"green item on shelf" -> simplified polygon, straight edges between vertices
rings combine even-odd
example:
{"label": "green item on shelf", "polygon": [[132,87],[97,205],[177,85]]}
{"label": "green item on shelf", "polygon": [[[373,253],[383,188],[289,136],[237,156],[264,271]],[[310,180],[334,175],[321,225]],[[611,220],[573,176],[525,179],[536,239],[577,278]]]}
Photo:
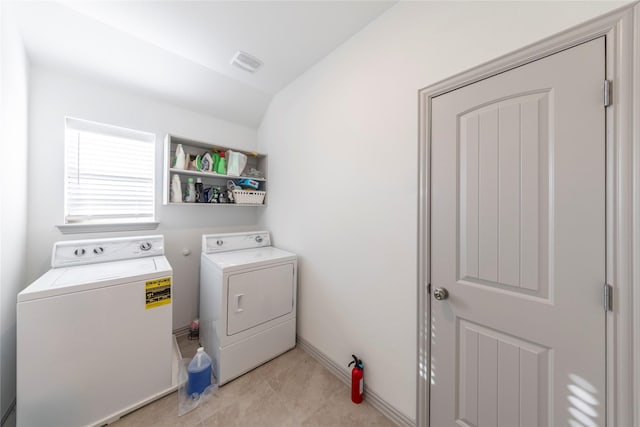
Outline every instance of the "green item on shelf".
{"label": "green item on shelf", "polygon": [[201,157],[200,155],[196,155],[195,160],[194,158],[191,162],[192,169],[197,171],[201,171],[202,169],[202,164]]}
{"label": "green item on shelf", "polygon": [[226,163],[225,154],[226,153],[222,152],[220,154],[220,158],[217,165],[216,172],[219,174],[226,175]]}
{"label": "green item on shelf", "polygon": [[220,153],[214,151],[213,154],[213,166],[212,171],[217,173],[218,169],[219,162],[220,158]]}

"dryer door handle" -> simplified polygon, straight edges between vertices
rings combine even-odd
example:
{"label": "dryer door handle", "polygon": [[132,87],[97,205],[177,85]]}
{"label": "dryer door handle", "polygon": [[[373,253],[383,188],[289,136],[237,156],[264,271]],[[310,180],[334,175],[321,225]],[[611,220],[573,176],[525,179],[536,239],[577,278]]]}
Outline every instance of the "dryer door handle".
{"label": "dryer door handle", "polygon": [[243,294],[237,294],[234,296],[235,302],[235,308],[236,306],[235,312],[237,313],[242,312],[245,310],[240,307],[241,302],[241,298],[245,295]]}

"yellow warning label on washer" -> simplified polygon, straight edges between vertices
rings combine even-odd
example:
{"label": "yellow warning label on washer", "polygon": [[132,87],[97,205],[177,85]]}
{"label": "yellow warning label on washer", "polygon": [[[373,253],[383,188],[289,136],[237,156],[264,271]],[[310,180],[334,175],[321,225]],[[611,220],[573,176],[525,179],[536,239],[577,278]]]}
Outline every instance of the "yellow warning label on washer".
{"label": "yellow warning label on washer", "polygon": [[146,299],[146,303],[145,305],[146,309],[150,309],[171,303],[171,277],[167,277],[158,279],[146,281],[145,285]]}

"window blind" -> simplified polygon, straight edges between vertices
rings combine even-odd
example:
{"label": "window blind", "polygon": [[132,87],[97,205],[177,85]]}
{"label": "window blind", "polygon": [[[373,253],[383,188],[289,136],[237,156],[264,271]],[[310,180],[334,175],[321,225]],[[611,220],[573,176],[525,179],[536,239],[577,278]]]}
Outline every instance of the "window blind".
{"label": "window blind", "polygon": [[153,221],[155,216],[154,183],[155,161],[155,135],[147,133],[67,117],[65,133],[65,223],[109,223],[143,221]]}

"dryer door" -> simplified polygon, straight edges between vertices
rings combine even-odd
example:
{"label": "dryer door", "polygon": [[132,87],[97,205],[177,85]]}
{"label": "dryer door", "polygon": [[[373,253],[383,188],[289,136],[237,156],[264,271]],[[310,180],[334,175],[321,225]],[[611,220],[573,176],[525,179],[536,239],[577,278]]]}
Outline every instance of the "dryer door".
{"label": "dryer door", "polygon": [[292,263],[274,266],[270,266],[254,270],[235,273],[228,276],[227,283],[227,335],[230,336],[288,314],[292,312],[294,299],[294,267]]}

